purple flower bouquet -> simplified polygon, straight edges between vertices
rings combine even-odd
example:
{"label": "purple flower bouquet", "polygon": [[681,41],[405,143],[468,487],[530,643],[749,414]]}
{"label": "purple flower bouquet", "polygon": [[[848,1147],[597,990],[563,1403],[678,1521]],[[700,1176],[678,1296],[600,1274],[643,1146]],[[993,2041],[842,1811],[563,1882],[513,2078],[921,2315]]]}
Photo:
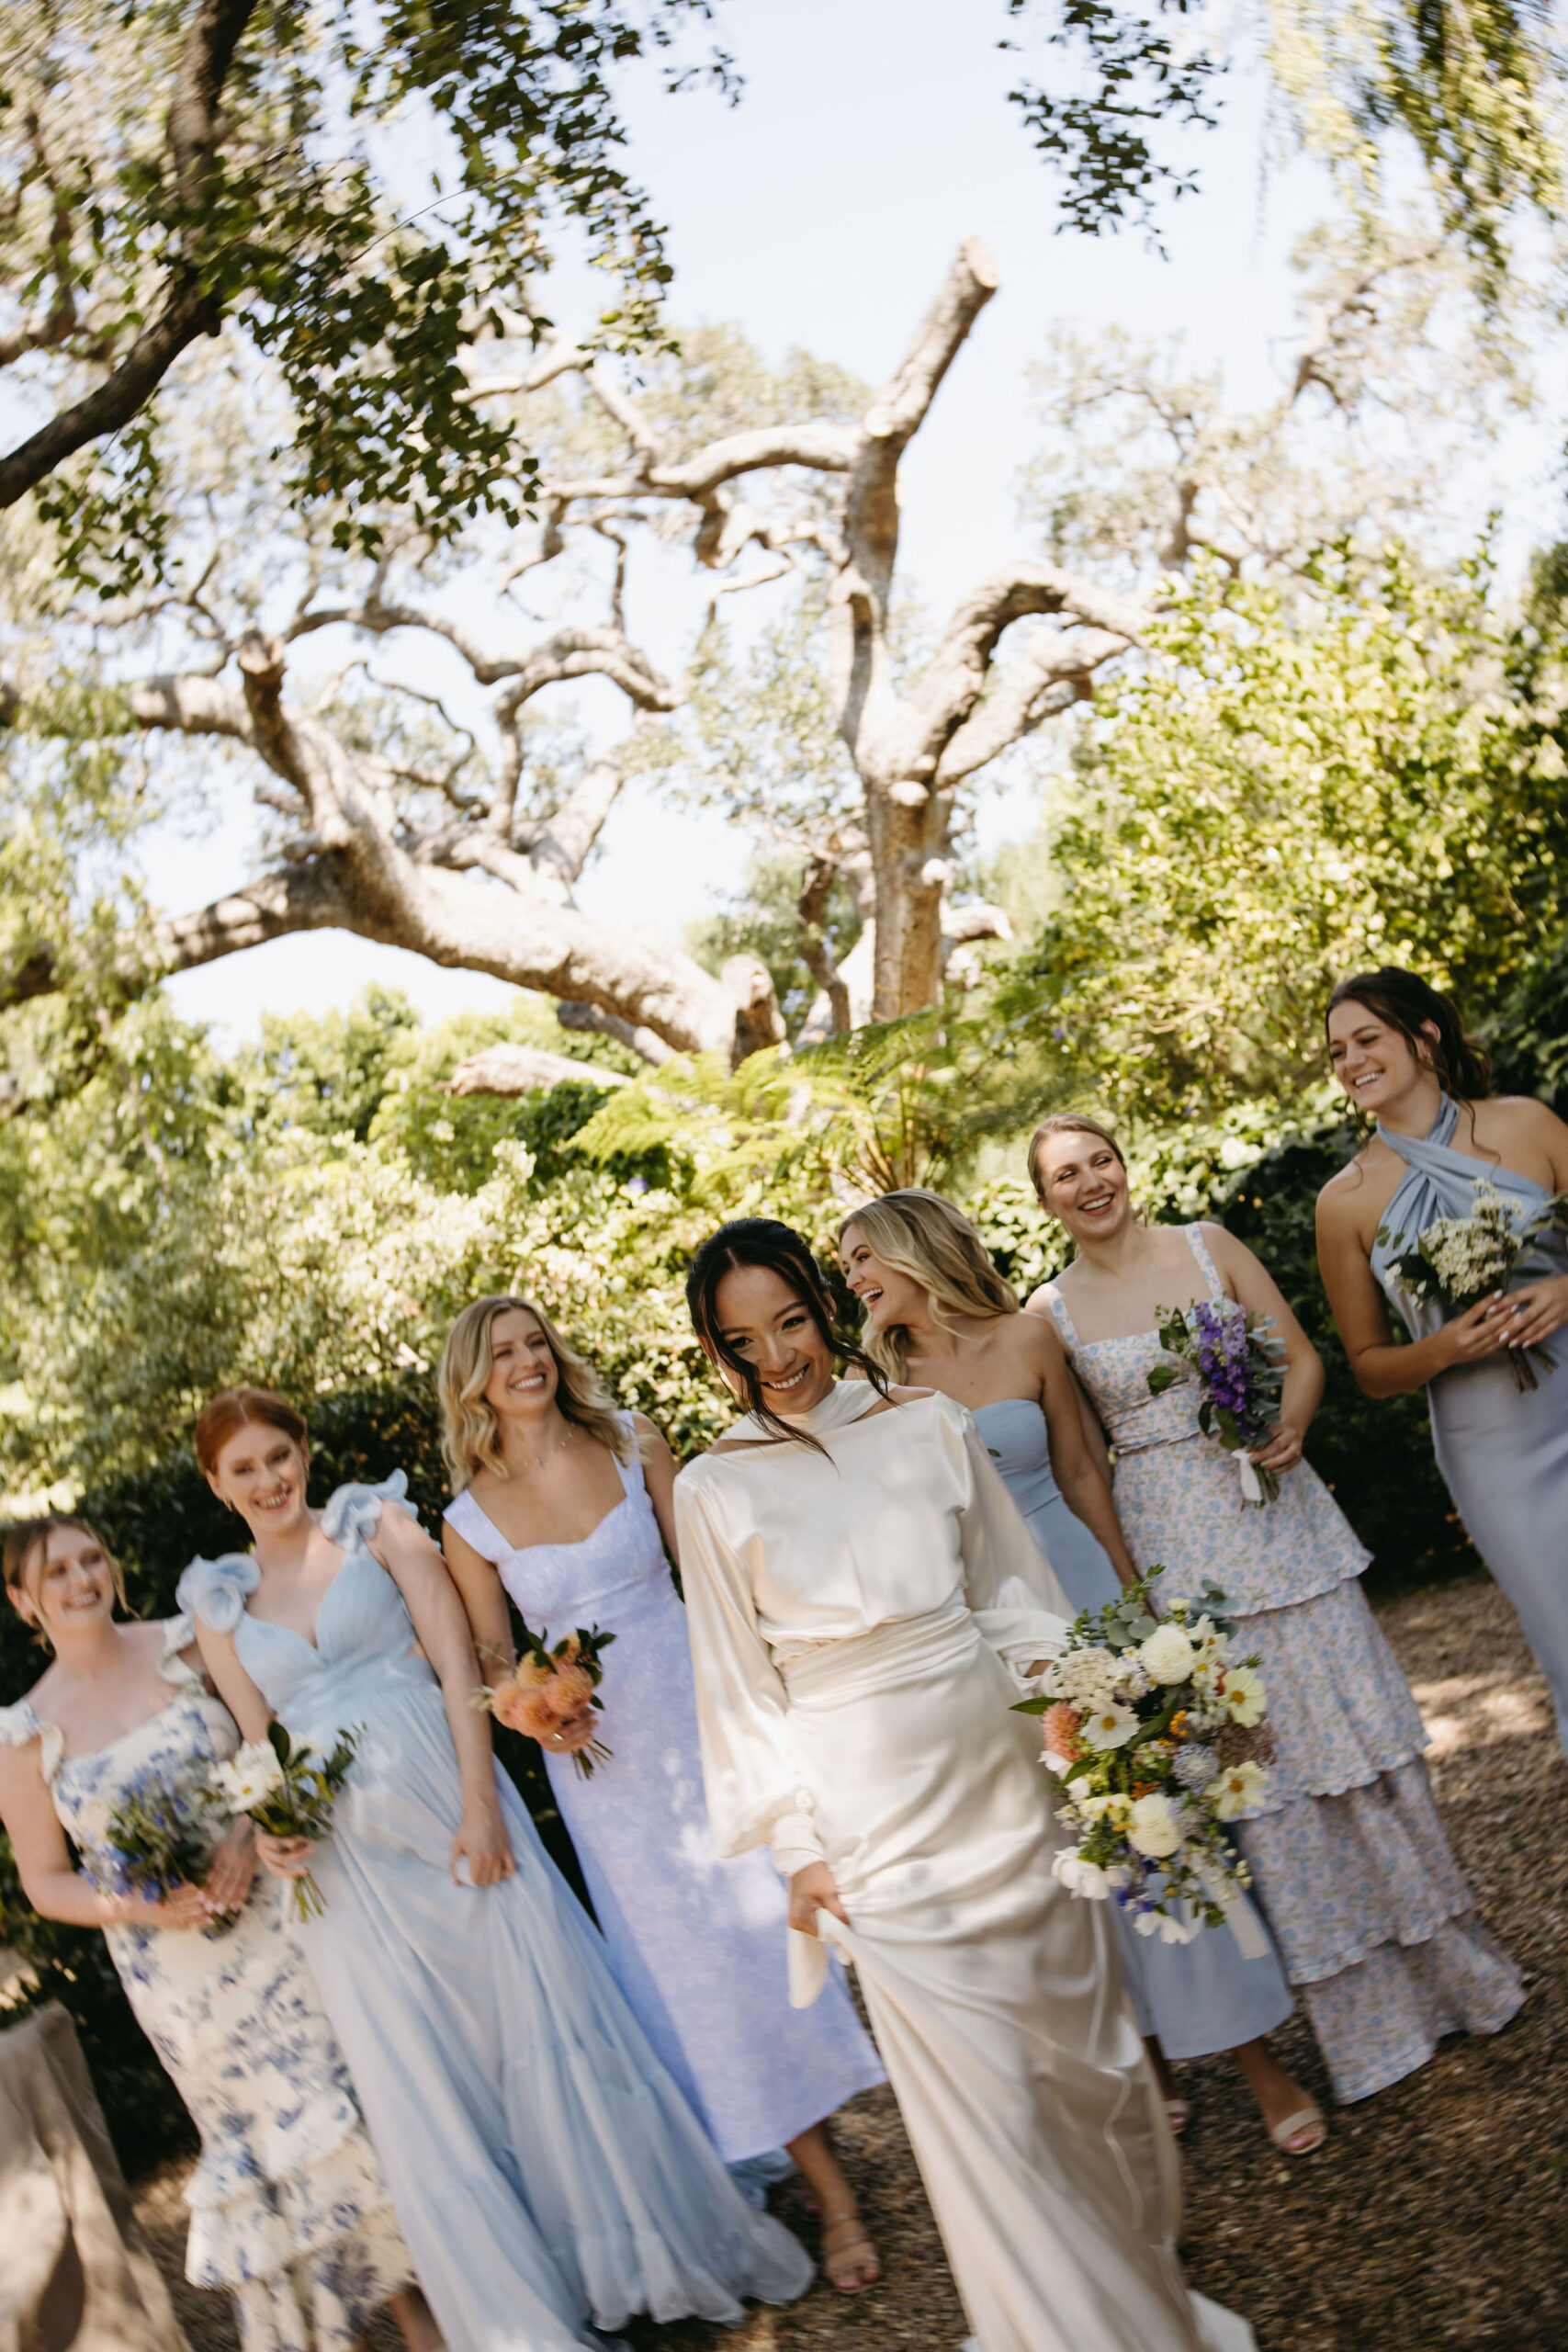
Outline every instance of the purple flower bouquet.
{"label": "purple flower bouquet", "polygon": [[[1265,1445],[1277,1421],[1284,1374],[1282,1344],[1273,1333],[1273,1322],[1232,1301],[1198,1300],[1183,1310],[1156,1309],[1161,1349],[1197,1374],[1201,1395],[1198,1417],[1200,1429],[1236,1459],[1244,1499],[1260,1506],[1278,1498],[1278,1476],[1251,1461],[1251,1450]],[[1160,1395],[1186,1377],[1179,1364],[1160,1364],[1146,1374],[1150,1392]]]}

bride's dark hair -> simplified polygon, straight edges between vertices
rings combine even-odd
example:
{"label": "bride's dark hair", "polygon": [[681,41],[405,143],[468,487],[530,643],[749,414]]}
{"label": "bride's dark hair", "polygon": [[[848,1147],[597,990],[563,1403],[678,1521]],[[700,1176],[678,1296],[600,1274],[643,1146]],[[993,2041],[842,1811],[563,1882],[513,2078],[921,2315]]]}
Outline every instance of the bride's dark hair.
{"label": "bride's dark hair", "polygon": [[724,1276],[733,1271],[753,1267],[772,1272],[795,1292],[825,1344],[840,1360],[859,1368],[882,1397],[889,1395],[886,1376],[863,1350],[835,1330],[831,1298],[822,1273],[805,1238],[780,1221],[758,1216],[728,1220],[701,1244],[692,1261],[686,1282],[686,1299],[694,1332],[716,1361],[738,1376],[750,1411],[772,1434],[820,1450],[806,1431],[794,1427],[766,1404],[757,1369],[728,1344],[718,1324],[717,1292]]}
{"label": "bride's dark hair", "polygon": [[1417,1057],[1431,1066],[1447,1093],[1461,1102],[1484,1100],[1492,1091],[1492,1062],[1488,1051],[1466,1032],[1454,1001],[1416,975],[1401,967],[1386,966],[1350,976],[1334,988],[1325,1017],[1345,1001],[1358,1002],[1401,1035]]}

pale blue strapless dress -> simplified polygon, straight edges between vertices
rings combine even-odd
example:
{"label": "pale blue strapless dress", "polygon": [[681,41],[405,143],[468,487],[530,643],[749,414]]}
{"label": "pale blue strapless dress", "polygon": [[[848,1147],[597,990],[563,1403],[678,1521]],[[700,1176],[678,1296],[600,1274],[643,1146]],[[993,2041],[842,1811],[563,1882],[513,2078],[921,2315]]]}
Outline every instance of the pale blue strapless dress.
{"label": "pale blue strapless dress", "polygon": [[463,1812],[459,1775],[442,1695],[395,1584],[367,1547],[386,1500],[400,1504],[406,1483],[400,1472],[380,1485],[340,1487],[323,1513],[322,1531],[344,1554],[319,1612],[316,1643],[245,1612],[261,1571],[244,1555],[195,1561],[180,1582],[181,1607],[234,1636],[239,1657],[292,1736],[327,1747],[343,1729],[357,1731],[359,1748],[314,1870],[326,1910],[299,1931],[361,2100],[422,2284],[452,2352],[566,2352],[637,2313],[738,2321],[743,2296],[791,2301],[809,2284],[811,2264],[779,2223],[748,2206],[614,1985],[598,1936],[544,1852],[532,1822],[503,1775],[496,1778],[517,1868],[514,1878],[483,1891],[454,1884],[448,1856]]}
{"label": "pale blue strapless dress", "polygon": [[[1168,1945],[1138,1935],[1124,1913],[1112,1906],[1129,1997],[1141,2034],[1156,2037],[1168,2059],[1189,2059],[1236,2047],[1274,2030],[1289,2016],[1294,2005],[1273,1944],[1259,1958],[1245,1959],[1229,1927],[1206,1930],[1187,1945]],[[1098,1539],[1065,1501],[1053,1475],[1045,1419],[1037,1401],[1012,1398],[973,1409],[975,1426],[1075,1611],[1097,1610],[1118,1597],[1121,1588],[1114,1567]]]}
{"label": "pale blue strapless dress", "polygon": [[[1538,1389],[1521,1392],[1504,1355],[1439,1374],[1427,1391],[1437,1461],[1472,1541],[1517,1612],[1528,1641],[1553,1695],[1561,1742],[1568,1751],[1568,1371],[1561,1340],[1551,1349],[1559,1369],[1537,1367]],[[1390,1262],[1437,1218],[1469,1216],[1476,1181],[1487,1178],[1525,1220],[1551,1197],[1535,1181],[1452,1148],[1459,1106],[1446,1095],[1438,1120],[1423,1139],[1378,1129],[1380,1138],[1409,1165],[1383,1215],[1382,1229],[1391,1238],[1373,1245],[1371,1270],[1414,1338],[1427,1337],[1445,1318],[1440,1305],[1416,1303]],[[1568,1273],[1568,1239],[1547,1234],[1519,1264],[1517,1280]]]}
{"label": "pale blue strapless dress", "polygon": [[704,1788],[686,1612],[674,1589],[639,1461],[621,1465],[624,1498],[581,1543],[513,1548],[467,1491],[448,1505],[445,1518],[474,1550],[491,1562],[528,1627],[553,1635],[595,1623],[616,1638],[605,1651],[601,1735],[613,1754],[584,1780],[568,1757],[544,1753],[552,1790],[581,1868],[616,1980],[659,2056],[671,2072],[727,2160],[739,2162],[777,2148],[886,2075],[839,1974],[807,2011],[788,2006],[785,1887],[761,1852],[723,1860],[714,1848]]}

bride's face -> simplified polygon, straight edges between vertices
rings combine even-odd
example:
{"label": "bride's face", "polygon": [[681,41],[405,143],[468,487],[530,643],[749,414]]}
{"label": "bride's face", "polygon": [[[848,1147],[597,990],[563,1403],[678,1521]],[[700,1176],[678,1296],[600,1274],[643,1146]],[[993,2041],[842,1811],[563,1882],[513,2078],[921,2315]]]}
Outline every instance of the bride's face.
{"label": "bride's face", "polygon": [[[766,1405],[776,1413],[804,1415],[825,1398],[834,1384],[833,1354],[795,1287],[769,1267],[731,1268],[719,1282],[715,1299],[718,1329],[727,1345],[756,1371]],[[719,1372],[737,1395],[744,1395],[744,1385],[732,1367],[715,1358]]]}
{"label": "bride's face", "polygon": [[233,1432],[219,1452],[209,1482],[214,1493],[243,1518],[255,1539],[292,1532],[307,1515],[308,1461],[303,1449],[287,1433],[267,1424],[248,1422]]}
{"label": "bride's face", "polygon": [[1089,1130],[1063,1130],[1048,1136],[1042,1147],[1036,1167],[1042,1207],[1057,1218],[1076,1241],[1107,1240],[1121,1230],[1132,1215],[1127,1173],[1114,1148]]}

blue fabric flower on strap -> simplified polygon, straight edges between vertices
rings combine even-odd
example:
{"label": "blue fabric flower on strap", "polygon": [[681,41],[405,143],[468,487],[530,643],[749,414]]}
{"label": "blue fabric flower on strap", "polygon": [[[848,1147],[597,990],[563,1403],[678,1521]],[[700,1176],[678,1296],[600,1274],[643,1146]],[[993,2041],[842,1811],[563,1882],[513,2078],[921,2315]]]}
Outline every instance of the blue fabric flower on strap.
{"label": "blue fabric flower on strap", "polygon": [[246,1599],[259,1586],[261,1572],[254,1558],[231,1552],[213,1560],[196,1556],[182,1575],[176,1589],[176,1604],[183,1613],[219,1633],[232,1634],[243,1614]]}
{"label": "blue fabric flower on strap", "polygon": [[407,1477],[400,1468],[378,1484],[347,1484],[334,1490],[322,1513],[321,1530],[329,1541],[344,1545],[355,1538],[365,1542],[374,1533],[381,1519],[383,1503],[393,1502],[417,1521],[417,1515],[406,1502]]}

